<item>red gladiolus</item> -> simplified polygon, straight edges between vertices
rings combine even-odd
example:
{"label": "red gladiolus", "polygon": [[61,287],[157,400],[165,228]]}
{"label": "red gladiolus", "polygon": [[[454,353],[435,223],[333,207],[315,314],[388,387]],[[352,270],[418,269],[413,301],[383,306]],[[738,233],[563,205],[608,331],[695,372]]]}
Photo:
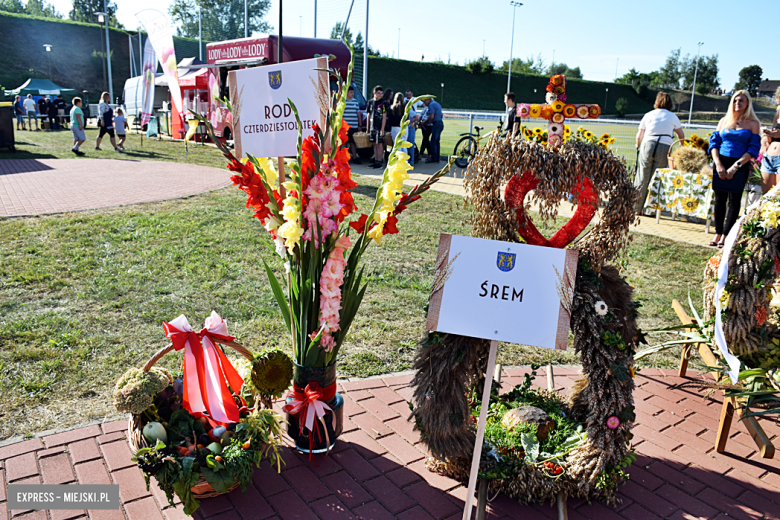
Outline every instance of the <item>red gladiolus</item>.
{"label": "red gladiolus", "polygon": [[396,216],[392,215],[388,215],[387,219],[383,228],[383,234],[396,234],[399,232],[396,226],[398,220]]}
{"label": "red gladiolus", "polygon": [[342,119],[342,123],[340,129],[338,137],[339,137],[339,142],[342,143],[346,143],[348,138],[348,130],[350,127],[347,122]]}
{"label": "red gladiolus", "polygon": [[357,233],[362,234],[364,233],[365,229],[366,222],[368,217],[366,214],[362,214],[358,220],[353,222],[350,222],[349,226],[353,228]]}
{"label": "red gladiolus", "polygon": [[768,309],[764,306],[756,307],[755,316],[757,326],[762,326],[765,324],[768,317]]}

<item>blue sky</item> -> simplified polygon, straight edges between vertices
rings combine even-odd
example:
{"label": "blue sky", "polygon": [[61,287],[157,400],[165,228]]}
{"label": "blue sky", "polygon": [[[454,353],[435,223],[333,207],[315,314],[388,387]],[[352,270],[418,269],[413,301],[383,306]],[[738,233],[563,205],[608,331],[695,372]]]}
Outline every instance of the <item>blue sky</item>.
{"label": "blue sky", "polygon": [[[609,81],[623,74],[633,67],[642,72],[657,70],[672,49],[681,48],[683,54],[696,55],[698,41],[703,41],[702,55],[719,54],[721,85],[729,90],[737,80],[739,69],[756,63],[764,69],[764,77],[780,80],[780,64],[772,56],[775,50],[760,37],[742,36],[740,43],[735,43],[735,36],[748,34],[759,13],[755,10],[745,11],[745,22],[740,25],[725,22],[741,9],[733,2],[714,0],[706,2],[674,2],[665,0],[632,3],[614,0],[591,2],[564,0],[553,2],[527,0],[516,12],[513,56],[524,58],[541,54],[547,63],[553,60],[580,67],[586,79]],[[507,0],[426,0],[419,2],[374,2],[369,4],[369,44],[385,53],[417,61],[424,55],[426,61],[438,58],[460,64],[481,56],[483,52],[498,65],[509,58],[512,29],[512,8]],[[285,0],[283,26],[285,34],[310,36],[314,34],[314,0]],[[351,0],[318,0],[317,35],[326,38],[335,22],[346,18]],[[130,29],[138,26],[134,13],[149,6],[167,11],[171,0],[116,0],[119,20]],[[366,31],[366,0],[356,0],[349,25],[354,33]],[[267,19],[276,31],[279,13],[279,0],[272,0]],[[71,0],[54,0],[54,5],[61,12],[68,12]],[[774,20],[775,11],[766,6],[767,20]],[[765,29],[761,34],[772,34]]]}

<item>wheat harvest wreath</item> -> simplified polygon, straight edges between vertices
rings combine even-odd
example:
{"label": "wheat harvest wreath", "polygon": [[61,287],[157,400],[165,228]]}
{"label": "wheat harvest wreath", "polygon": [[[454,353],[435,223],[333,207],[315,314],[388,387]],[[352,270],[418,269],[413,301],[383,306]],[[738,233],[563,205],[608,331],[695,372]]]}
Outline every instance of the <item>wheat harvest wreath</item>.
{"label": "wheat harvest wreath", "polygon": [[[623,470],[634,460],[630,429],[635,418],[632,394],[634,383],[633,355],[637,340],[637,305],[632,300],[632,290],[612,263],[623,254],[630,240],[629,227],[635,220],[633,208],[638,195],[628,177],[624,161],[613,154],[604,143],[572,134],[557,147],[523,139],[502,139],[493,134],[472,163],[464,182],[472,209],[471,222],[475,237],[580,250],[571,314],[572,346],[581,357],[582,373],[568,397],[532,388],[530,375],[522,385],[501,396],[494,395],[490,402],[479,477],[489,480],[490,492],[502,492],[524,503],[553,501],[560,492],[572,497],[616,503],[616,485],[627,476]],[[490,341],[431,331],[415,359],[413,414],[424,441],[433,456],[427,460],[428,468],[461,480],[468,478],[480,405],[477,390],[484,380]],[[539,233],[528,213],[530,203],[525,196],[533,190],[530,200],[537,203],[541,220],[554,218],[564,197],[578,206],[574,216],[549,240]],[[600,210],[599,220],[574,243]]]}

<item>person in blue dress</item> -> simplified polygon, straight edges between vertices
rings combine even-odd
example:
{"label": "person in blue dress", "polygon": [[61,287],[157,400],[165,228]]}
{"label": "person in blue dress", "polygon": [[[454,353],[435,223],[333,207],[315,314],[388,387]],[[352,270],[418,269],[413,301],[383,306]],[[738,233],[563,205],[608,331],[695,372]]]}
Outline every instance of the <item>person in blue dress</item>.
{"label": "person in blue dress", "polygon": [[709,245],[722,248],[729,232],[738,218],[742,195],[750,170],[750,160],[758,157],[760,150],[760,123],[754,111],[749,93],[744,90],[738,90],[732,95],[726,115],[721,119],[715,132],[711,133],[708,151],[712,155],[713,165],[714,217],[716,232],[715,238]]}

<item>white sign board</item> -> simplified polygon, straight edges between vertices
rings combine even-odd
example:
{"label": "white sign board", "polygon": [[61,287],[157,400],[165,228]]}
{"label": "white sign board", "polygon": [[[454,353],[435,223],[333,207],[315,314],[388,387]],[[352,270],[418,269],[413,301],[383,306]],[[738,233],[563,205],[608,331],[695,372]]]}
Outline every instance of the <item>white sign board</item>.
{"label": "white sign board", "polygon": [[433,290],[428,313],[427,329],[467,336],[562,350],[566,349],[570,324],[570,312],[577,265],[577,251],[443,234],[440,239]]}
{"label": "white sign board", "polygon": [[314,123],[323,128],[329,97],[329,84],[327,72],[314,69],[328,68],[327,57],[304,60],[233,71],[229,73],[230,98],[233,109],[233,128],[236,156],[242,158],[249,154],[259,157],[297,156],[298,125],[288,100],[292,100],[297,110],[303,129],[303,139],[312,135]]}

